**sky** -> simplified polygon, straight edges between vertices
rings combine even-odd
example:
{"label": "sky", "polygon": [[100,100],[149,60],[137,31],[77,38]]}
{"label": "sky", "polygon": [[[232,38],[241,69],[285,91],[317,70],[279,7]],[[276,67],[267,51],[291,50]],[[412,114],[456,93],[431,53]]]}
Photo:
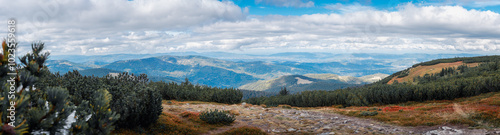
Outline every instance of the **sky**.
{"label": "sky", "polygon": [[56,55],[88,55],[161,53],[194,51],[199,52],[224,52],[254,54],[266,54],[284,52],[319,52],[342,53],[386,53],[390,54],[411,53],[471,53],[489,55],[500,54],[500,0],[302,0],[104,0],[0,0],[0,19],[5,21],[4,29],[0,29],[0,34],[7,38],[7,19],[16,19],[16,35],[19,42],[18,53],[28,52],[31,43],[40,41],[45,43],[48,51]]}

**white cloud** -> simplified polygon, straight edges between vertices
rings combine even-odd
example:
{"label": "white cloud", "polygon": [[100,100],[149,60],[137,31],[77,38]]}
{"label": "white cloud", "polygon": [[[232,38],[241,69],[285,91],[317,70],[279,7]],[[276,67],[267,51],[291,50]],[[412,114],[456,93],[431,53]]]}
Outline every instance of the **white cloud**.
{"label": "white cloud", "polygon": [[335,3],[337,4],[327,4],[324,8],[335,11],[338,11],[342,13],[349,13],[362,11],[371,10],[376,10],[373,7],[367,6],[362,5],[358,3],[356,3],[349,5],[344,5],[340,3]]}
{"label": "white cloud", "polygon": [[[47,47],[54,54],[97,54],[120,53],[162,53],[172,51],[239,51],[250,52],[294,50],[314,50],[344,52],[361,52],[370,51],[391,53],[395,50],[410,52],[414,51],[463,52],[477,51],[482,52],[500,52],[500,14],[489,11],[468,10],[460,6],[416,6],[411,4],[401,5],[397,11],[382,11],[373,9],[363,10],[349,6],[361,6],[359,5],[339,5],[335,10],[344,11],[340,13],[318,14],[295,16],[282,16],[276,15],[247,17],[247,9],[243,9],[230,2],[213,0],[175,0],[152,2],[154,1],[73,1],[58,1],[58,8],[51,8],[47,9],[56,13],[46,12],[43,7],[38,4],[24,4],[15,0],[12,5],[0,9],[0,17],[4,19],[13,16],[19,21],[19,30],[18,37],[22,42],[20,51],[28,50],[30,41],[46,41]],[[26,9],[12,14],[5,14],[7,10]],[[42,21],[32,21],[34,17],[41,16]],[[0,5],[6,5],[5,0],[0,0]],[[37,13],[45,13],[46,19]],[[4,29],[0,29],[1,33],[6,33]]]}
{"label": "white cloud", "polygon": [[300,8],[307,7],[314,7],[314,3],[313,1],[295,0],[255,0],[255,3],[258,4],[262,3],[264,4],[276,6],[283,7],[296,7]]}
{"label": "white cloud", "polygon": [[447,5],[454,4],[462,6],[479,7],[483,7],[496,6],[500,5],[500,1],[496,0],[458,0],[448,1],[450,0],[442,2],[442,3]]}

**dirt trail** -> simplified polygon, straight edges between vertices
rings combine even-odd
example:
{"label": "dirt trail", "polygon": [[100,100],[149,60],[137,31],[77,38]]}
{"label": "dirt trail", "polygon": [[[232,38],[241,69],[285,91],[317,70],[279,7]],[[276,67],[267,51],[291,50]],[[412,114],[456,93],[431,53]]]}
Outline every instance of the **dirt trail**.
{"label": "dirt trail", "polygon": [[238,114],[234,123],[229,126],[222,127],[208,132],[207,134],[214,134],[221,133],[232,128],[244,126],[246,125],[260,128],[271,134],[320,134],[324,135],[331,134],[430,134],[500,134],[500,129],[490,129],[489,131],[484,129],[468,129],[467,127],[453,126],[416,127],[406,127],[391,125],[368,119],[364,119],[337,114],[324,112],[319,109],[304,110],[292,109],[288,109],[276,107],[272,108],[264,108],[260,106],[250,105],[242,103],[244,104],[233,105],[211,104],[195,104],[173,105],[163,105],[163,107],[167,109],[173,108],[177,110],[184,110],[196,112],[200,112],[212,109],[226,110],[236,114]]}

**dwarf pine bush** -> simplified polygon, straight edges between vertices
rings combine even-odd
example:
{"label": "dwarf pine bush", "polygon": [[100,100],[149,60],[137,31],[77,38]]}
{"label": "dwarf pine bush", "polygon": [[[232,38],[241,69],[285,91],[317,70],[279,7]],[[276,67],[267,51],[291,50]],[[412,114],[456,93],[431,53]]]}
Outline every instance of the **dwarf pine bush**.
{"label": "dwarf pine bush", "polygon": [[362,111],[360,114],[360,116],[373,116],[378,115],[378,112],[376,111],[373,112],[369,111]]}
{"label": "dwarf pine bush", "polygon": [[227,125],[230,124],[235,121],[235,116],[233,115],[228,114],[228,112],[224,111],[220,111],[216,109],[214,110],[206,111],[201,113],[199,117],[200,117],[200,119],[210,124],[223,124]]}

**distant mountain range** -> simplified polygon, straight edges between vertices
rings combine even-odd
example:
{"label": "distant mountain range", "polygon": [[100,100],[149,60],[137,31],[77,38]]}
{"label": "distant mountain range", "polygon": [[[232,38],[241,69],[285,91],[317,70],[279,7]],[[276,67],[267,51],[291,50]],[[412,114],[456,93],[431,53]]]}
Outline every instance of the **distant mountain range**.
{"label": "distant mountain range", "polygon": [[307,74],[305,75],[286,75],[275,79],[267,80],[263,80],[241,86],[239,87],[240,89],[260,91],[273,92],[277,92],[285,87],[292,92],[298,92],[308,90],[334,90],[353,86],[357,86],[370,83],[380,80],[390,75],[384,74],[376,74],[360,77],[345,76],[341,76],[333,74]]}
{"label": "distant mountain range", "polygon": [[[322,83],[326,81],[320,78],[336,76],[331,74],[337,74],[339,82],[350,84],[361,84],[365,81],[346,78],[353,82],[343,82],[341,76],[347,76],[358,77],[380,73],[385,74],[391,74],[421,61],[438,58],[447,57],[470,56],[474,54],[411,54],[397,55],[375,54],[342,54],[320,53],[281,53],[269,55],[258,55],[223,53],[204,53],[186,52],[184,53],[154,54],[122,54],[87,56],[72,55],[56,56],[52,56],[51,60],[47,61],[47,65],[52,72],[59,72],[64,73],[74,70],[79,70],[82,74],[87,75],[103,76],[108,73],[117,72],[128,72],[136,74],[146,73],[151,80],[156,81],[170,81],[179,82],[187,77],[191,82],[206,85],[220,87],[238,87],[259,81],[275,79],[287,75],[302,75],[313,79],[317,79],[315,83]],[[305,75],[307,74],[329,74],[331,75]]]}
{"label": "distant mountain range", "polygon": [[51,72],[59,72],[62,74],[66,73],[69,71],[78,70],[82,70],[89,69],[93,68],[93,67],[86,65],[82,63],[77,63],[66,60],[48,60],[46,63],[46,64]]}

